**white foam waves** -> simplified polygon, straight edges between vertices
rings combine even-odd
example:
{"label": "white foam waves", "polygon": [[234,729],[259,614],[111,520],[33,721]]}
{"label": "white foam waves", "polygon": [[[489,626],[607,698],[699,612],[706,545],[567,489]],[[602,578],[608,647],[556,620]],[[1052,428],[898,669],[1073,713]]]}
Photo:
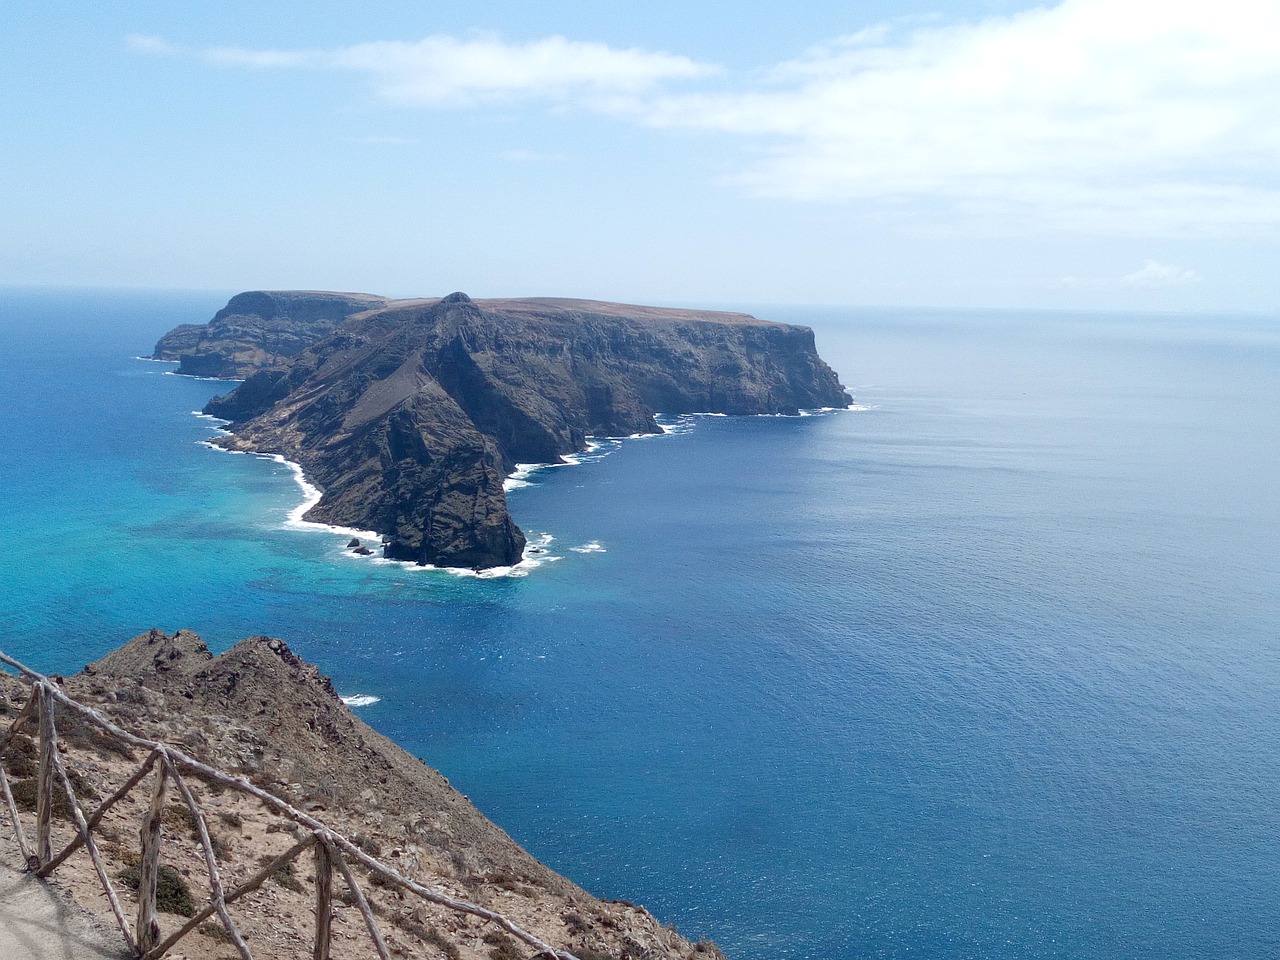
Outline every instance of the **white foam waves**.
{"label": "white foam waves", "polygon": [[[303,519],[305,514],[318,503],[324,493],[309,481],[300,465],[280,455],[227,449],[221,445],[206,440],[200,441],[201,445],[224,453],[248,455],[260,459],[264,459],[286,466],[303,493],[303,502],[288,512],[282,528],[312,532],[325,532],[352,538],[381,541],[381,533],[356,528],[322,523]],[[232,435],[226,427],[229,421],[194,410],[193,415],[208,422],[211,429],[221,436]]]}
{"label": "white foam waves", "polygon": [[550,553],[550,546],[555,538],[549,534],[541,534],[528,540],[520,561],[513,565],[484,568],[444,567],[382,557],[370,557],[369,562],[376,566],[393,567],[411,573],[442,572],[461,578],[470,578],[483,580],[505,578],[519,578],[527,576],[535,570],[545,565],[559,561],[564,557]]}
{"label": "white foam waves", "polygon": [[[164,371],[165,376],[178,376],[189,380],[213,382],[233,384],[242,384],[244,379],[234,378],[208,377],[189,374],[185,374],[175,370]],[[167,363],[172,361],[155,361]]]}
{"label": "white foam waves", "polygon": [[[682,435],[692,431],[699,417],[727,417],[725,413],[690,413],[672,416],[655,415],[655,421],[661,432],[633,434],[625,437],[588,437],[582,451],[566,455],[557,463],[517,464],[514,471],[504,479],[504,491],[508,492],[529,486],[533,476],[540,471],[595,462],[620,448],[623,441]],[[376,566],[389,566],[412,572],[438,571],[461,577],[484,579],[527,576],[535,569],[564,558],[549,551],[554,538],[548,533],[528,540],[520,561],[513,565],[475,569],[456,567],[444,567],[357,553],[357,547],[350,547],[342,552],[347,557],[366,560]],[[288,512],[283,528],[311,532],[322,532],[363,541],[383,542],[379,532],[307,520],[305,516],[322,498],[323,492],[307,478],[301,465],[280,455],[231,450],[210,441],[201,441],[202,445],[227,453],[244,453],[286,466],[303,494],[303,501]],[[205,421],[220,436],[230,435],[229,421],[194,410],[193,415]],[[767,416],[816,416],[847,410],[870,409],[852,402],[847,408],[826,407],[800,411],[795,415],[762,415]],[[591,554],[607,552],[601,543],[594,540],[568,549],[577,554]]]}
{"label": "white foam waves", "polygon": [[[440,572],[459,577],[486,579],[527,576],[534,570],[564,558],[549,552],[554,536],[544,533],[528,539],[520,561],[512,565],[478,569],[438,566],[388,558],[374,554],[366,556],[355,551],[359,548],[349,547],[342,551],[343,556],[353,559],[366,560],[373,566],[393,567],[410,572]],[[320,532],[381,544],[382,536],[379,532],[306,520],[304,515],[321,500],[323,492],[307,478],[301,465],[280,455],[228,449],[209,440],[203,440],[199,444],[223,453],[242,454],[271,461],[286,466],[303,494],[303,501],[289,512],[281,528],[309,532]],[[232,433],[225,427],[231,422],[199,411],[193,411],[193,416],[205,421],[218,435],[225,436]],[[604,448],[605,444],[592,442],[580,457],[589,457]],[[530,471],[541,468],[545,465],[524,465]]]}
{"label": "white foam waves", "polygon": [[546,463],[524,463],[516,464],[516,468],[504,481],[504,490],[508,492],[529,486],[531,477],[538,472],[568,466],[575,466],[597,461],[619,448],[621,438],[605,438],[587,437],[583,451],[563,455],[560,462]]}
{"label": "white foam waves", "polygon": [[374,695],[356,694],[358,695],[342,696],[340,698],[343,703],[352,708],[357,708],[369,706],[381,702],[382,698]]}

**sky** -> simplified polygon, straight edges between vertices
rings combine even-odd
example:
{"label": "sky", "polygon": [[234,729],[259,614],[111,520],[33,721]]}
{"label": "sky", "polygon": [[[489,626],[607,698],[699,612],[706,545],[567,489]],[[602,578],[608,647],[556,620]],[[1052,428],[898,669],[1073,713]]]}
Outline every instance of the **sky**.
{"label": "sky", "polygon": [[357,290],[387,295],[572,296],[667,304],[801,304],[1280,312],[1280,0],[1065,0],[1036,5],[1008,0],[865,0],[861,2],[520,2],[205,2],[5,0],[0,55],[0,284],[229,290],[299,288]]}

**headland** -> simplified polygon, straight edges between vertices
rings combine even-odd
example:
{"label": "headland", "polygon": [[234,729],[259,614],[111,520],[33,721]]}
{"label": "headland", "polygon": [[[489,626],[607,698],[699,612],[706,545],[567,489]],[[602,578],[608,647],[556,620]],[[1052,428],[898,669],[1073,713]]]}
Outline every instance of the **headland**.
{"label": "headland", "polygon": [[811,329],[740,314],[549,298],[474,300],[459,292],[440,299],[391,300],[366,294],[307,292],[255,292],[237,295],[208,325],[177,327],[158,342],[154,357],[179,361],[179,373],[245,379],[233,392],[209,402],[204,412],[228,421],[230,434],[214,442],[230,450],[278,455],[298,465],[323,494],[305,515],[308,521],[379,533],[384,557],[438,566],[481,569],[519,564],[527,542],[508,512],[503,482],[520,464],[556,463],[586,447],[590,438],[660,433],[655,413],[796,414],[805,409],[848,406],[849,398],[834,372],[818,357]]}

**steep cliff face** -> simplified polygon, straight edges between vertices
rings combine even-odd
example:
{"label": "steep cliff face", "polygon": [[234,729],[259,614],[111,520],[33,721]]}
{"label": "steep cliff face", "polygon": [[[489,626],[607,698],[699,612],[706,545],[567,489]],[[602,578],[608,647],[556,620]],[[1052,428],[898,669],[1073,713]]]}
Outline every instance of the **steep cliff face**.
{"label": "steep cliff face", "polygon": [[338,323],[355,313],[383,306],[387,300],[373,295],[318,292],[276,292],[256,291],[238,294],[206,325],[182,325],[169,332],[156,344],[153,359],[180,361],[179,372],[186,375],[238,379],[291,358],[332,331]]}
{"label": "steep cliff face", "polygon": [[287,362],[262,369],[229,395],[210,402],[205,411],[233,422],[234,435],[221,441],[230,449],[277,453],[299,462],[325,493],[307,519],[377,531],[384,535],[386,556],[445,566],[491,567],[519,562],[525,540],[507,512],[502,482],[517,463],[557,462],[563,455],[583,449],[587,437],[659,432],[654,413],[793,414],[804,408],[845,406],[849,401],[835,374],[816,354],[812,331],[737,314],[672,310],[573,300],[472,300],[458,293],[442,300],[398,301],[355,314]]}

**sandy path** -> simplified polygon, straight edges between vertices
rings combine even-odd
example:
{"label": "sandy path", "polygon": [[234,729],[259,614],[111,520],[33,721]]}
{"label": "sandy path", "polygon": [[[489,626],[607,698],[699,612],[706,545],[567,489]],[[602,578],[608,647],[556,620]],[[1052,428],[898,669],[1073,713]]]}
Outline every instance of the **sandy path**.
{"label": "sandy path", "polygon": [[12,838],[0,837],[0,957],[4,960],[125,960],[130,956],[118,932],[99,923],[49,885],[19,871],[20,860]]}

